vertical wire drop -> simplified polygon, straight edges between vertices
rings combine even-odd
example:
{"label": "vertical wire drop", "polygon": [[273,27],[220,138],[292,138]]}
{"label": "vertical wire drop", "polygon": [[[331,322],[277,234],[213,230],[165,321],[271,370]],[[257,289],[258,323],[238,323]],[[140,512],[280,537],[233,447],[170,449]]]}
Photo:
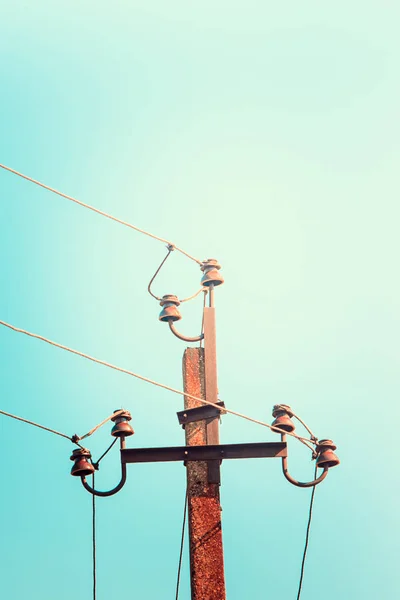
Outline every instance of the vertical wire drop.
{"label": "vertical wire drop", "polygon": [[[94,493],[92,495],[92,549],[93,571],[93,600],[96,600],[96,541],[96,506],[95,502],[96,502]],[[95,488],[95,476],[93,472],[92,477],[92,484],[94,490]]]}
{"label": "vertical wire drop", "polygon": [[185,497],[184,512],[181,538],[180,553],[179,560],[177,577],[176,592],[176,600],[178,600],[179,596],[179,592],[180,580],[182,561],[184,544],[185,530],[187,513],[188,503],[188,494],[186,489]]}
{"label": "vertical wire drop", "polygon": [[[307,525],[305,544],[302,561],[301,567],[301,571],[299,585],[297,596],[297,600],[301,600],[300,599],[302,588],[304,573],[305,564],[308,546],[311,522],[312,518],[312,514],[316,485],[314,485],[312,490],[310,502],[308,522]],[[315,467],[314,478],[315,480],[317,473],[317,465]]]}
{"label": "vertical wire drop", "polygon": [[[208,291],[209,290],[204,290],[203,307],[202,313],[202,317],[201,334],[205,333],[204,332],[204,310],[206,306],[206,299]],[[201,339],[199,343],[200,347],[204,346],[203,345],[203,339]]]}

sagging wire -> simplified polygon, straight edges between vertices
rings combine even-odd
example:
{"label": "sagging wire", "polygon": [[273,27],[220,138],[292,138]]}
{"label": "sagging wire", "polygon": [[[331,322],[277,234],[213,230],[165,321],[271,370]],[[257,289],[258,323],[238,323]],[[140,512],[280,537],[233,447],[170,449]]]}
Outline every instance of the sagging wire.
{"label": "sagging wire", "polygon": [[[220,410],[220,406],[204,399],[155,381],[126,369],[117,366],[107,362],[53,341],[39,335],[16,327],[4,321],[0,320],[0,324],[12,330],[45,342],[51,345],[87,359],[94,362],[136,378],[171,392],[197,401],[203,404],[212,406]],[[267,423],[230,409],[224,407],[224,412],[234,415],[267,428],[275,432],[292,436],[308,447],[314,453],[314,449],[311,444],[317,445],[315,441],[299,436],[292,432],[288,432],[280,429],[276,426],[273,427]],[[115,416],[115,413],[91,431],[93,432],[113,416]],[[91,434],[90,432],[85,437]],[[76,439],[79,441],[79,437]]]}
{"label": "sagging wire", "polygon": [[164,243],[168,244],[181,253],[201,266],[202,262],[179,247],[165,239],[155,235],[125,221],[111,215],[92,206],[53,188],[15,170],[3,164],[0,164],[1,168],[20,177],[68,200],[73,202],[98,214],[145,235]]}
{"label": "sagging wire", "polygon": [[201,287],[198,291],[191,296],[187,297],[188,298],[181,299],[179,300],[181,304],[189,301],[195,298],[200,295],[201,292],[205,292],[209,291],[206,288],[202,287]]}
{"label": "sagging wire", "polygon": [[[167,247],[168,252],[152,277],[148,285],[147,289],[150,295],[155,299],[160,302],[163,300],[162,297],[157,296],[153,293],[151,288],[157,276],[163,267],[170,255],[174,250],[175,246],[171,244],[168,244]],[[188,297],[183,299],[179,299],[179,303],[187,302],[195,298],[203,291],[204,291],[204,287],[202,287],[192,295]]]}

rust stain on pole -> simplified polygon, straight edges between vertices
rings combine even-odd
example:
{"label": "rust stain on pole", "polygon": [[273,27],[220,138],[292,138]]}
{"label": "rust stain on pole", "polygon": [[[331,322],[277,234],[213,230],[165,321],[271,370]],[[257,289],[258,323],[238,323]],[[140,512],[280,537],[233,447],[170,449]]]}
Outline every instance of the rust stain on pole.
{"label": "rust stain on pole", "polygon": [[[226,600],[224,573],[219,484],[208,483],[208,470],[206,462],[187,462],[188,505],[190,548],[191,586],[191,600]],[[187,348],[184,354],[183,367],[184,391],[192,395],[205,398],[205,352],[203,348]],[[185,428],[186,440],[186,445],[207,445],[207,429],[206,420],[186,424]],[[198,407],[201,403],[185,396],[185,409]]]}

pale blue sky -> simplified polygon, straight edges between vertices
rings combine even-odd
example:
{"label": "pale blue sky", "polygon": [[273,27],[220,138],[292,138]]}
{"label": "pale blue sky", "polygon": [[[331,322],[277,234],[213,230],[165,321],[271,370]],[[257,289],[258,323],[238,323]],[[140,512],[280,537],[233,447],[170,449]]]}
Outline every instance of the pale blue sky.
{"label": "pale blue sky", "polygon": [[[398,185],[399,135],[399,7],[397,2],[225,2],[59,2],[0,2],[1,162],[177,243],[199,258],[218,257],[227,283],[216,291],[220,395],[228,407],[268,421],[274,403],[290,403],[321,437],[333,437],[342,463],[317,490],[302,600],[390,599],[400,595],[397,560],[399,553],[398,485],[395,477],[399,382]],[[163,245],[113,223],[2,171],[0,177],[1,319],[179,388],[184,347],[157,318],[160,307],[146,292],[147,283],[164,254]],[[91,498],[69,474],[71,443],[3,417],[0,421],[3,459],[0,532],[1,594],[9,600],[89,600],[91,592]],[[134,446],[182,444],[184,438],[174,413],[183,407],[180,398],[4,329],[0,330],[2,409],[70,433],[83,433],[121,405],[133,412]],[[295,599],[311,492],[288,485],[274,460],[223,463],[221,492],[228,600]],[[129,466],[127,485],[118,496],[98,501],[98,599],[124,596],[149,600],[174,598],[185,483],[184,468],[178,464]],[[155,293],[185,296],[196,290],[201,276],[197,266],[175,252],[157,282]],[[226,415],[220,430],[223,443],[276,439],[266,429]],[[294,475],[308,478],[314,469],[304,448],[298,443],[289,444]],[[201,299],[182,306],[182,331],[196,335],[201,321]],[[96,479],[104,490],[118,479],[118,452],[106,460]],[[87,443],[97,457],[109,443],[108,425]],[[187,545],[180,599],[190,599]]]}

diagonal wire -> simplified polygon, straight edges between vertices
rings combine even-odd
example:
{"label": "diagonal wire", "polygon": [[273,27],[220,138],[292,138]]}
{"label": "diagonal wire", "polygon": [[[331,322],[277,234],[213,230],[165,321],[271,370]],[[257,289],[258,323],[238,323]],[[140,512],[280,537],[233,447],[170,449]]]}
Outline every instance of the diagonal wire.
{"label": "diagonal wire", "polygon": [[71,436],[69,436],[65,434],[44,426],[23,418],[4,411],[0,409],[0,413],[11,418],[15,419],[34,426],[47,431],[54,434],[65,438],[71,441],[72,441]]}
{"label": "diagonal wire", "polygon": [[78,441],[85,439],[91,435],[111,419],[124,411],[124,409],[115,412],[111,415],[105,419],[99,424],[89,431],[88,433],[81,437],[77,435],[69,436],[56,430],[52,429],[29,420],[12,414],[2,410],[0,410],[0,414],[4,415],[39,428],[59,436],[67,439],[71,441],[75,444],[81,447]]}
{"label": "diagonal wire", "polygon": [[109,446],[106,450],[100,457],[97,461],[91,462],[97,471],[99,468],[99,464],[104,457],[105,457],[115,444],[118,440],[118,437],[115,437],[111,444]]}
{"label": "diagonal wire", "polygon": [[125,412],[125,409],[121,409],[119,410],[114,412],[105,419],[100,423],[90,430],[89,432],[84,435],[80,437],[77,438],[80,440],[82,440],[90,436],[94,433],[100,428],[114,417],[115,417],[124,412]]}
{"label": "diagonal wire", "polygon": [[[221,408],[218,404],[210,402],[204,399],[155,381],[126,369],[117,366],[102,360],[96,358],[53,341],[39,335],[19,328],[0,320],[0,324],[12,330],[45,342],[51,345],[87,359],[94,362],[136,378],[161,388],[197,401],[203,404],[212,406],[220,410]],[[267,423],[227,408],[224,408],[224,413],[231,414],[260,425],[266,427],[275,432],[287,434],[297,439],[312,451],[314,450],[310,443],[315,445],[315,441],[299,436],[295,433],[282,430],[275,426],[273,427]],[[100,424],[97,428],[102,425]]]}
{"label": "diagonal wire", "polygon": [[157,236],[140,228],[100,210],[75,198],[61,192],[13,169],[3,164],[0,164],[1,168],[37,185],[45,189],[79,205],[105,217],[159,241],[172,246],[178,251],[200,265],[202,264],[202,261],[194,257],[179,247],[165,239]]}
{"label": "diagonal wire", "polygon": [[187,513],[188,505],[188,493],[186,489],[185,498],[184,511],[182,529],[179,560],[177,576],[176,593],[176,600],[178,600],[179,596],[180,579],[182,563],[183,551],[184,546],[185,530]]}
{"label": "diagonal wire", "polygon": [[162,298],[155,295],[151,290],[152,283],[153,283],[158,274],[161,270],[174,248],[171,244],[167,246],[168,251],[167,255],[164,258],[151,279],[148,285],[148,291],[151,296],[157,300],[161,302]]}
{"label": "diagonal wire", "polygon": [[[303,554],[301,567],[301,571],[297,596],[297,600],[300,600],[304,575],[304,571],[307,552],[309,541],[310,530],[311,524],[313,507],[314,501],[315,491],[317,486],[314,484],[311,495],[308,520],[306,533],[305,544]],[[317,472],[317,464],[315,467],[314,479],[316,478]]]}
{"label": "diagonal wire", "polygon": [[79,437],[77,436],[69,436],[56,430],[52,429],[29,420],[12,414],[2,410],[0,410],[0,414],[2,414],[13,419],[26,423],[54,434],[67,439],[78,446],[82,448],[82,446],[78,443]]}

